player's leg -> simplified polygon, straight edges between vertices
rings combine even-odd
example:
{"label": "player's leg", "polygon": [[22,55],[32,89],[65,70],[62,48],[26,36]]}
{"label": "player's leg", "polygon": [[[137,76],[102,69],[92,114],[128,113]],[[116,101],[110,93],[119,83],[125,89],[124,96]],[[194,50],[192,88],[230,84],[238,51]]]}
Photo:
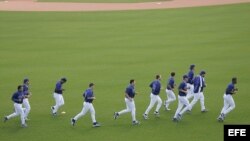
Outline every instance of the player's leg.
{"label": "player's leg", "polygon": [[53,112],[52,110],[53,114],[55,114],[57,112],[60,104],[60,99],[59,94],[54,93],[53,96],[55,100],[55,104],[52,108]]}
{"label": "player's leg", "polygon": [[225,112],[229,107],[230,106],[228,100],[227,101],[228,98],[226,94],[224,94],[223,97],[224,101],[224,105],[221,111],[221,114],[225,114]]}
{"label": "player's leg", "polygon": [[25,116],[25,120],[29,119],[28,118],[28,114],[29,114],[31,109],[28,98],[25,98],[23,101],[23,105],[25,109],[24,112]]}
{"label": "player's leg", "polygon": [[224,113],[225,115],[225,116],[235,108],[235,103],[233,98],[232,95],[227,95],[227,101],[229,105],[229,108],[226,109]]}
{"label": "player's leg", "polygon": [[190,88],[186,91],[189,92],[187,94],[187,98],[188,100],[194,97],[194,92],[193,94],[194,86],[194,85],[188,83],[187,85],[189,86],[186,86]]}
{"label": "player's leg", "polygon": [[118,116],[123,114],[126,113],[131,112],[131,109],[129,107],[130,102],[129,101],[126,97],[125,99],[126,107],[127,108],[123,110],[119,112],[118,111]]}
{"label": "player's leg", "polygon": [[14,104],[14,106],[15,112],[5,117],[7,118],[4,120],[8,120],[15,117],[19,115],[17,111],[17,109],[15,105],[17,104]]}
{"label": "player's leg", "polygon": [[132,121],[136,121],[136,110],[134,100],[128,102],[128,107],[131,112],[132,120]]}
{"label": "player's leg", "polygon": [[64,100],[63,95],[60,95],[59,93],[58,98],[58,109],[62,106],[64,105]]}
{"label": "player's leg", "polygon": [[91,102],[89,105],[89,106],[91,117],[93,123],[93,127],[100,127],[100,124],[96,121],[95,114],[95,110]]}
{"label": "player's leg", "polygon": [[177,119],[177,117],[184,105],[183,104],[181,101],[182,97],[180,96],[178,96],[178,107],[175,113],[174,118],[175,119]]}
{"label": "player's leg", "polygon": [[205,104],[205,100],[203,92],[198,93],[200,94],[200,99],[199,97],[200,101],[201,109],[202,112],[206,112]]}
{"label": "player's leg", "polygon": [[194,97],[191,103],[190,104],[190,109],[188,110],[192,110],[193,106],[197,103],[200,98],[200,94],[198,93],[194,93],[193,95]]}
{"label": "player's leg", "polygon": [[89,108],[91,116],[92,122],[95,123],[96,121],[95,114],[95,110],[91,102],[89,105]]}
{"label": "player's leg", "polygon": [[62,95],[60,94],[54,94],[55,96],[56,105],[54,107],[53,113],[57,113],[57,112],[62,105],[64,105],[64,99]]}
{"label": "player's leg", "polygon": [[155,114],[159,114],[159,109],[161,108],[162,102],[162,101],[159,95],[157,95],[156,97],[157,101],[156,99],[157,103],[156,110],[155,109]]}
{"label": "player's leg", "polygon": [[86,114],[90,108],[89,103],[85,102],[84,101],[82,111],[73,118],[76,122],[78,119]]}
{"label": "player's leg", "polygon": [[181,97],[181,102],[185,107],[185,108],[181,110],[180,114],[181,116],[188,110],[190,110],[190,106],[191,107],[187,98],[188,97],[183,97],[182,99]]}
{"label": "player's leg", "polygon": [[22,106],[22,104],[15,104],[16,113],[19,115],[20,115],[21,123],[23,127],[24,127],[28,126],[25,124],[25,116]]}
{"label": "player's leg", "polygon": [[172,102],[176,100],[176,97],[173,91],[171,90],[166,90],[168,96],[168,100],[166,101],[166,105],[165,106],[166,110],[170,110],[169,107],[169,106]]}
{"label": "player's leg", "polygon": [[144,114],[148,115],[148,114],[153,107],[157,101],[157,98],[155,94],[154,96],[151,92],[150,99],[150,103]]}

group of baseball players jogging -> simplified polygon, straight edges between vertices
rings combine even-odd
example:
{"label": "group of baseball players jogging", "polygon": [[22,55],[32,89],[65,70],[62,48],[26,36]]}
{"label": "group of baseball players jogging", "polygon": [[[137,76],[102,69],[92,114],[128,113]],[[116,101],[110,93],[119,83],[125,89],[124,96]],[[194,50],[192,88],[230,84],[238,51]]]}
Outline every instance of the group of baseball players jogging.
{"label": "group of baseball players jogging", "polygon": [[[200,101],[201,108],[201,112],[204,113],[208,111],[205,107],[204,96],[203,91],[206,86],[205,79],[206,72],[202,70],[196,77],[194,73],[195,69],[195,65],[191,64],[189,72],[182,77],[183,81],[179,85],[177,89],[178,91],[178,106],[175,113],[173,117],[173,121],[176,122],[180,121],[185,113],[189,113],[197,102]],[[176,100],[176,96],[174,90],[176,86],[175,81],[175,72],[171,72],[167,84],[166,89],[167,99],[163,102],[159,95],[161,90],[163,89],[161,85],[161,75],[156,75],[155,80],[151,82],[149,86],[151,89],[150,99],[150,103],[147,108],[143,114],[143,118],[146,120],[149,119],[149,113],[153,107],[157,104],[154,114],[158,118],[160,115],[159,111],[163,103],[166,111],[171,110],[170,105]],[[31,108],[29,102],[29,97],[32,95],[29,89],[29,79],[25,78],[22,85],[18,85],[17,90],[12,96],[11,99],[14,103],[14,113],[4,117],[4,123],[14,117],[20,116],[21,120],[21,127],[27,127],[26,123],[29,119],[28,116],[30,112]],[[98,127],[102,126],[96,121],[95,115],[95,111],[94,107],[92,103],[95,99],[94,90],[95,83],[90,83],[87,89],[84,91],[83,96],[84,99],[82,111],[72,118],[70,120],[72,126],[76,126],[77,120],[83,116],[89,111],[92,119],[93,127]],[[136,111],[134,98],[137,93],[135,90],[135,86],[136,82],[135,79],[131,79],[128,85],[125,90],[125,98],[126,108],[118,112],[115,112],[113,116],[115,120],[120,116],[126,113],[131,113],[132,119],[132,125],[139,125],[140,123],[136,118]],[[237,84],[237,78],[233,76],[231,83],[227,86],[223,97],[224,101],[224,105],[217,119],[219,122],[223,122],[226,116],[235,108],[235,104],[233,96],[238,90],[235,85]],[[59,108],[64,105],[64,101],[63,94],[64,90],[62,85],[68,81],[64,76],[56,84],[53,96],[55,100],[55,105],[51,106],[51,110],[52,116],[56,117],[58,112]]]}

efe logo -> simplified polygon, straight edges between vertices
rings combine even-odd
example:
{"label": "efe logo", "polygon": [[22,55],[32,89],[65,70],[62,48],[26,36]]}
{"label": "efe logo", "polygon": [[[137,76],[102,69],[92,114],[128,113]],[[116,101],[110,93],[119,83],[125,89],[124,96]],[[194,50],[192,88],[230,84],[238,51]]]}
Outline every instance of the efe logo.
{"label": "efe logo", "polygon": [[249,141],[250,135],[250,125],[224,125],[224,141]]}

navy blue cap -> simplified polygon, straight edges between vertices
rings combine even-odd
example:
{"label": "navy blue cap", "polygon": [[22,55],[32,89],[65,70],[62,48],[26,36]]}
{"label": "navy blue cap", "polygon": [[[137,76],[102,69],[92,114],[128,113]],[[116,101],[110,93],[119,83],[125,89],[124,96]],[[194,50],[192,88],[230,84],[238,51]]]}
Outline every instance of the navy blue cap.
{"label": "navy blue cap", "polygon": [[195,66],[195,64],[191,64],[190,67],[190,69],[193,69]]}
{"label": "navy blue cap", "polygon": [[207,73],[203,70],[200,72],[200,75],[205,74]]}
{"label": "navy blue cap", "polygon": [[189,77],[187,75],[183,75],[183,79],[184,79]]}
{"label": "navy blue cap", "polygon": [[27,79],[26,77],[23,81],[23,83],[25,83],[29,81],[28,77]]}

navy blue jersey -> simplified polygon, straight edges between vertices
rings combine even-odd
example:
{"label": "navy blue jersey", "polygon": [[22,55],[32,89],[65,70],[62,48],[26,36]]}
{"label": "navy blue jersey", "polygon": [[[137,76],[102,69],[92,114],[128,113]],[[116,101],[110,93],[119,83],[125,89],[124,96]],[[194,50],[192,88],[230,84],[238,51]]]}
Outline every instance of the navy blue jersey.
{"label": "navy blue jersey", "polygon": [[174,89],[174,85],[175,81],[173,77],[171,77],[168,79],[167,88],[169,90],[170,90]]}
{"label": "navy blue jersey", "polygon": [[55,90],[54,92],[58,94],[62,94],[63,92],[61,81],[59,81],[56,83]]}
{"label": "navy blue jersey", "polygon": [[125,93],[127,93],[129,97],[134,98],[135,94],[135,90],[134,86],[130,84],[127,88],[126,87]]}
{"label": "navy blue jersey", "polygon": [[23,92],[24,96],[30,95],[29,94],[29,89],[28,85],[25,85],[24,83],[23,88]]}
{"label": "navy blue jersey", "polygon": [[186,93],[182,92],[181,90],[187,91],[187,83],[183,81],[179,86],[178,90],[179,88],[179,96],[186,96]]}
{"label": "navy blue jersey", "polygon": [[194,71],[192,70],[190,70],[187,75],[188,75],[188,82],[186,83],[193,84],[194,75]]}
{"label": "navy blue jersey", "polygon": [[203,91],[203,90],[205,86],[205,82],[203,77],[199,75],[195,77],[193,82],[195,83],[193,83],[194,87],[194,93],[204,92]]}
{"label": "navy blue jersey", "polygon": [[19,91],[15,92],[12,96],[12,101],[16,103],[22,104],[23,103],[23,99],[24,97],[23,93],[24,92]]}
{"label": "navy blue jersey", "polygon": [[94,94],[92,89],[90,88],[88,88],[83,94],[84,99],[85,97],[85,102],[87,102],[92,103],[93,99],[91,98],[94,97]]}
{"label": "navy blue jersey", "polygon": [[157,80],[153,81],[150,85],[150,86],[152,90],[152,94],[157,95],[159,95],[161,87],[161,84],[159,80]]}
{"label": "navy blue jersey", "polygon": [[235,87],[233,83],[230,83],[227,87],[225,93],[227,94],[231,94],[232,95],[235,89]]}

